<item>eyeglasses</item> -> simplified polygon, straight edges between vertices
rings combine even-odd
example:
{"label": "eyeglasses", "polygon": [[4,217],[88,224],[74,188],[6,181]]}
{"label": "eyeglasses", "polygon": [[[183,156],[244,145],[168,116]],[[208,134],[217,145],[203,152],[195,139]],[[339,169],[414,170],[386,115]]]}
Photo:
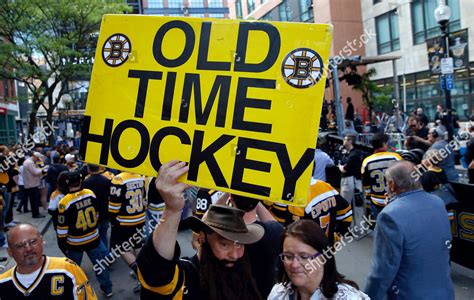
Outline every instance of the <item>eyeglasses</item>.
{"label": "eyeglasses", "polygon": [[279,254],[281,261],[286,262],[293,262],[294,258],[295,259],[299,262],[303,262],[315,259],[316,258],[323,254],[318,252],[319,253],[317,253],[313,255],[307,255],[305,254],[299,255],[288,253],[283,253]]}
{"label": "eyeglasses", "polygon": [[12,245],[13,248],[17,250],[24,250],[28,245],[32,247],[38,246],[40,242],[40,238],[35,238],[19,243]]}

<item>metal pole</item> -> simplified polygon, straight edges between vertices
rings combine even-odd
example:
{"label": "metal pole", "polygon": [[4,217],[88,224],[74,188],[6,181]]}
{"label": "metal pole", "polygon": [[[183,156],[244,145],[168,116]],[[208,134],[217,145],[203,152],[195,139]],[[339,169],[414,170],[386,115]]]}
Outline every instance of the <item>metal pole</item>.
{"label": "metal pole", "polygon": [[396,61],[395,58],[392,62],[393,72],[394,92],[396,103],[396,125],[397,131],[400,127],[400,100],[399,83],[398,74],[396,65]]}
{"label": "metal pole", "polygon": [[344,121],[343,123],[344,117],[342,111],[342,104],[340,100],[340,92],[339,81],[337,64],[331,59],[329,64],[333,74],[333,85],[335,101],[336,114],[337,130],[339,136],[342,136],[343,127]]}
{"label": "metal pole", "polygon": [[[440,28],[442,32],[442,38],[444,50],[444,56],[445,58],[449,58],[449,43],[447,29],[448,22],[442,22],[444,23],[440,23]],[[451,95],[450,90],[446,89],[445,91],[446,99],[446,109],[449,110],[452,108],[451,99]]]}
{"label": "metal pole", "polygon": [[405,113],[407,112],[406,103],[406,78],[404,73],[403,76],[403,102],[404,108],[403,108]]}
{"label": "metal pole", "polygon": [[[446,86],[445,92],[446,104],[447,118],[446,122],[448,133],[448,140],[452,140],[453,135],[452,120],[452,112],[451,93]],[[449,58],[449,44],[447,28],[448,24],[448,21],[443,21],[445,22],[440,22],[440,28],[442,33],[442,37],[444,49],[444,56],[445,58]],[[447,76],[442,74],[441,76]]]}

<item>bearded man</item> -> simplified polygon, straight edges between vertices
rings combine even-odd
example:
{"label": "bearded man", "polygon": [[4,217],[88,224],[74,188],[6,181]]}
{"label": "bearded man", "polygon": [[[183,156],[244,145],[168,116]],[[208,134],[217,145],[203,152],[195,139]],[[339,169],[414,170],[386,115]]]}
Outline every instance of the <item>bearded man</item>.
{"label": "bearded man", "polygon": [[183,192],[189,185],[176,181],[189,170],[185,162],[172,161],[165,164],[160,168],[156,182],[156,187],[160,193],[165,203],[165,210],[158,226],[137,257],[138,277],[142,285],[141,299],[208,299],[212,300],[223,299],[232,300],[243,299],[250,300],[261,299],[253,277],[245,248],[245,244],[251,244],[260,240],[264,233],[263,227],[257,224],[246,225],[243,218],[244,211],[226,206],[212,205],[202,220],[192,217],[188,220],[190,228],[199,234],[198,240],[200,245],[196,255],[188,259],[180,259],[180,250],[179,245],[176,241],[182,209],[185,203]]}

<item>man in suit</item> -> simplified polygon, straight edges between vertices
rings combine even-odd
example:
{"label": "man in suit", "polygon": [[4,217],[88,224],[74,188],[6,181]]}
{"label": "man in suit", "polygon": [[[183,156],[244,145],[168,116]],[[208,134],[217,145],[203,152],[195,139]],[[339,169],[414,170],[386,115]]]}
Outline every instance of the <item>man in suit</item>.
{"label": "man in suit", "polygon": [[393,163],[385,172],[390,202],[378,216],[375,232],[373,260],[365,290],[371,299],[384,299],[385,295],[389,299],[454,299],[454,291],[450,275],[449,254],[451,242],[450,226],[444,204],[440,198],[420,190],[413,174],[415,166],[409,161],[399,161]]}

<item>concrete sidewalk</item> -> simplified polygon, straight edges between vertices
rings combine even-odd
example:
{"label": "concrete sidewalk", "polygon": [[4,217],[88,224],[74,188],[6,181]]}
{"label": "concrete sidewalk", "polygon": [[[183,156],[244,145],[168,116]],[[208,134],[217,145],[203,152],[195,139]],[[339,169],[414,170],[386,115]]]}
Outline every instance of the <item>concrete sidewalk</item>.
{"label": "concrete sidewalk", "polygon": [[[44,234],[52,222],[51,216],[45,212],[41,212],[44,209],[40,208],[40,212],[45,215],[45,218],[32,218],[31,212],[25,213],[18,213],[14,208],[14,221],[17,223],[23,223],[23,222],[32,224],[35,227],[43,234]],[[0,257],[5,257],[9,258],[4,262],[0,262],[0,274],[12,267],[15,263],[13,259],[9,257],[6,248],[0,248]]]}

